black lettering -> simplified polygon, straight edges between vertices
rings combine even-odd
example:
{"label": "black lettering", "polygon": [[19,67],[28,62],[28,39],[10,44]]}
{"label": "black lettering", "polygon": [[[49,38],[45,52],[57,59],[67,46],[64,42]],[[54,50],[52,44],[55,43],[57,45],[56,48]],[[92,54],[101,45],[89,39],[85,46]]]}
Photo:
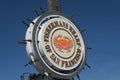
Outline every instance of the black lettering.
{"label": "black lettering", "polygon": [[70,25],[69,31],[74,35],[76,34],[76,32]]}
{"label": "black lettering", "polygon": [[52,27],[51,31],[55,26],[54,23],[50,23],[50,24]]}
{"label": "black lettering", "polygon": [[45,42],[49,42],[49,33],[50,33],[48,28],[47,28],[44,34],[44,40]]}
{"label": "black lettering", "polygon": [[65,61],[62,61],[61,67],[63,67],[65,63]]}
{"label": "black lettering", "polygon": [[63,22],[59,21],[59,26],[62,27],[63,27],[62,23]]}
{"label": "black lettering", "polygon": [[64,22],[63,21],[63,25],[67,30],[68,28],[68,24]]}
{"label": "black lettering", "polygon": [[80,39],[78,39],[80,38],[76,39],[77,45],[81,47]]}
{"label": "black lettering", "polygon": [[59,26],[58,23],[58,21],[54,21],[55,26]]}
{"label": "black lettering", "polygon": [[66,61],[62,61],[62,65],[60,66],[65,67],[69,67],[69,63]]}
{"label": "black lettering", "polygon": [[44,37],[44,42],[49,42],[48,38],[45,36]]}
{"label": "black lettering", "polygon": [[48,53],[51,53],[52,51],[50,47],[50,45],[46,45],[45,48]]}
{"label": "black lettering", "polygon": [[60,64],[60,59],[58,58],[53,54],[49,57],[58,65]]}

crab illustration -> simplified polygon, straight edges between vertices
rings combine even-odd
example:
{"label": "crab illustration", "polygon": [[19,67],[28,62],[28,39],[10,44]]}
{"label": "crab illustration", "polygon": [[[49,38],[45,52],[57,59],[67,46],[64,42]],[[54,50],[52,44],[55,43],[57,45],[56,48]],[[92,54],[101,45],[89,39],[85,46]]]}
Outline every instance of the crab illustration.
{"label": "crab illustration", "polygon": [[73,47],[73,42],[71,38],[67,36],[63,36],[59,34],[60,35],[58,35],[53,38],[53,42],[56,48],[58,48],[59,51],[62,52],[62,50],[67,50],[65,51],[70,52],[72,47]]}

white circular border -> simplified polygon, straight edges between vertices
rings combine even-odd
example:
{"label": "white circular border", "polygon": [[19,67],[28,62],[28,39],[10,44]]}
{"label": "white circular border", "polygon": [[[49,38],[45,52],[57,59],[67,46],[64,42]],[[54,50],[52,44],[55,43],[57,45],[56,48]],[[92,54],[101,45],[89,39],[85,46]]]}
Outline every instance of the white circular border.
{"label": "white circular border", "polygon": [[[49,74],[53,77],[56,78],[66,79],[71,78],[75,76],[82,70],[84,65],[85,65],[86,59],[86,50],[84,51],[82,60],[76,68],[72,70],[62,70],[62,71],[57,68],[52,67],[52,65],[47,59],[47,58],[42,57],[45,56],[44,51],[43,52],[42,48],[43,47],[39,48],[38,41],[37,36],[38,38],[38,34],[40,30],[40,27],[41,29],[43,24],[46,20],[44,19],[47,19],[51,17],[54,17],[52,18],[57,17],[66,18],[66,19],[68,18],[64,17],[64,15],[60,13],[48,13],[35,19],[34,22],[37,24],[33,25],[34,24],[30,25],[30,26],[27,31],[26,34],[26,40],[29,39],[33,40],[31,41],[33,42],[27,42],[26,49],[27,47],[27,52],[29,56],[34,63],[34,65],[41,74],[43,74],[47,72]],[[84,40],[81,33],[79,33],[81,36],[83,40],[83,42],[84,44]],[[77,29],[76,27],[77,31],[80,31]]]}

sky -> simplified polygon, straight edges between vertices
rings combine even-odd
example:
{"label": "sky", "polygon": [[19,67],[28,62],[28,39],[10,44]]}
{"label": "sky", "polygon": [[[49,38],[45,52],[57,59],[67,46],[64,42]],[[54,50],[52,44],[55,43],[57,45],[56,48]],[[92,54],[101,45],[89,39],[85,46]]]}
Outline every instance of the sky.
{"label": "sky", "polygon": [[[73,20],[79,25],[81,29],[85,29],[87,30],[83,33],[85,38],[86,42],[87,45],[92,48],[92,50],[88,50],[87,53],[87,63],[91,66],[90,70],[87,66],[80,74],[81,80],[120,80],[120,0],[61,0],[62,4],[62,12],[67,15],[69,16],[74,15]],[[25,35],[27,28],[26,26],[21,23],[22,21],[27,19],[28,18],[32,19],[32,20],[36,18],[36,16],[33,9],[37,9],[40,13],[39,9],[41,5],[46,12],[47,10],[47,1],[45,0],[0,0],[0,56],[0,80],[20,80],[20,75],[25,72],[37,72],[35,68],[32,66],[24,67],[24,66],[29,60],[29,59],[26,52],[25,45],[21,44],[18,44],[19,41],[24,40]],[[74,79],[77,80],[77,78]]]}

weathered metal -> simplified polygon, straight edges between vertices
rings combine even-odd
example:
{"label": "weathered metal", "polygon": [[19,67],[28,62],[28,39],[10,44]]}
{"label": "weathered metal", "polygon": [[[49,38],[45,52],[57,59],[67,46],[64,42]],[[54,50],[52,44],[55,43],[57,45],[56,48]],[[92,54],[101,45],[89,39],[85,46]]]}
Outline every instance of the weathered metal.
{"label": "weathered metal", "polygon": [[59,12],[57,11],[61,11],[61,5],[60,0],[48,0],[48,11],[50,12],[55,11]]}

